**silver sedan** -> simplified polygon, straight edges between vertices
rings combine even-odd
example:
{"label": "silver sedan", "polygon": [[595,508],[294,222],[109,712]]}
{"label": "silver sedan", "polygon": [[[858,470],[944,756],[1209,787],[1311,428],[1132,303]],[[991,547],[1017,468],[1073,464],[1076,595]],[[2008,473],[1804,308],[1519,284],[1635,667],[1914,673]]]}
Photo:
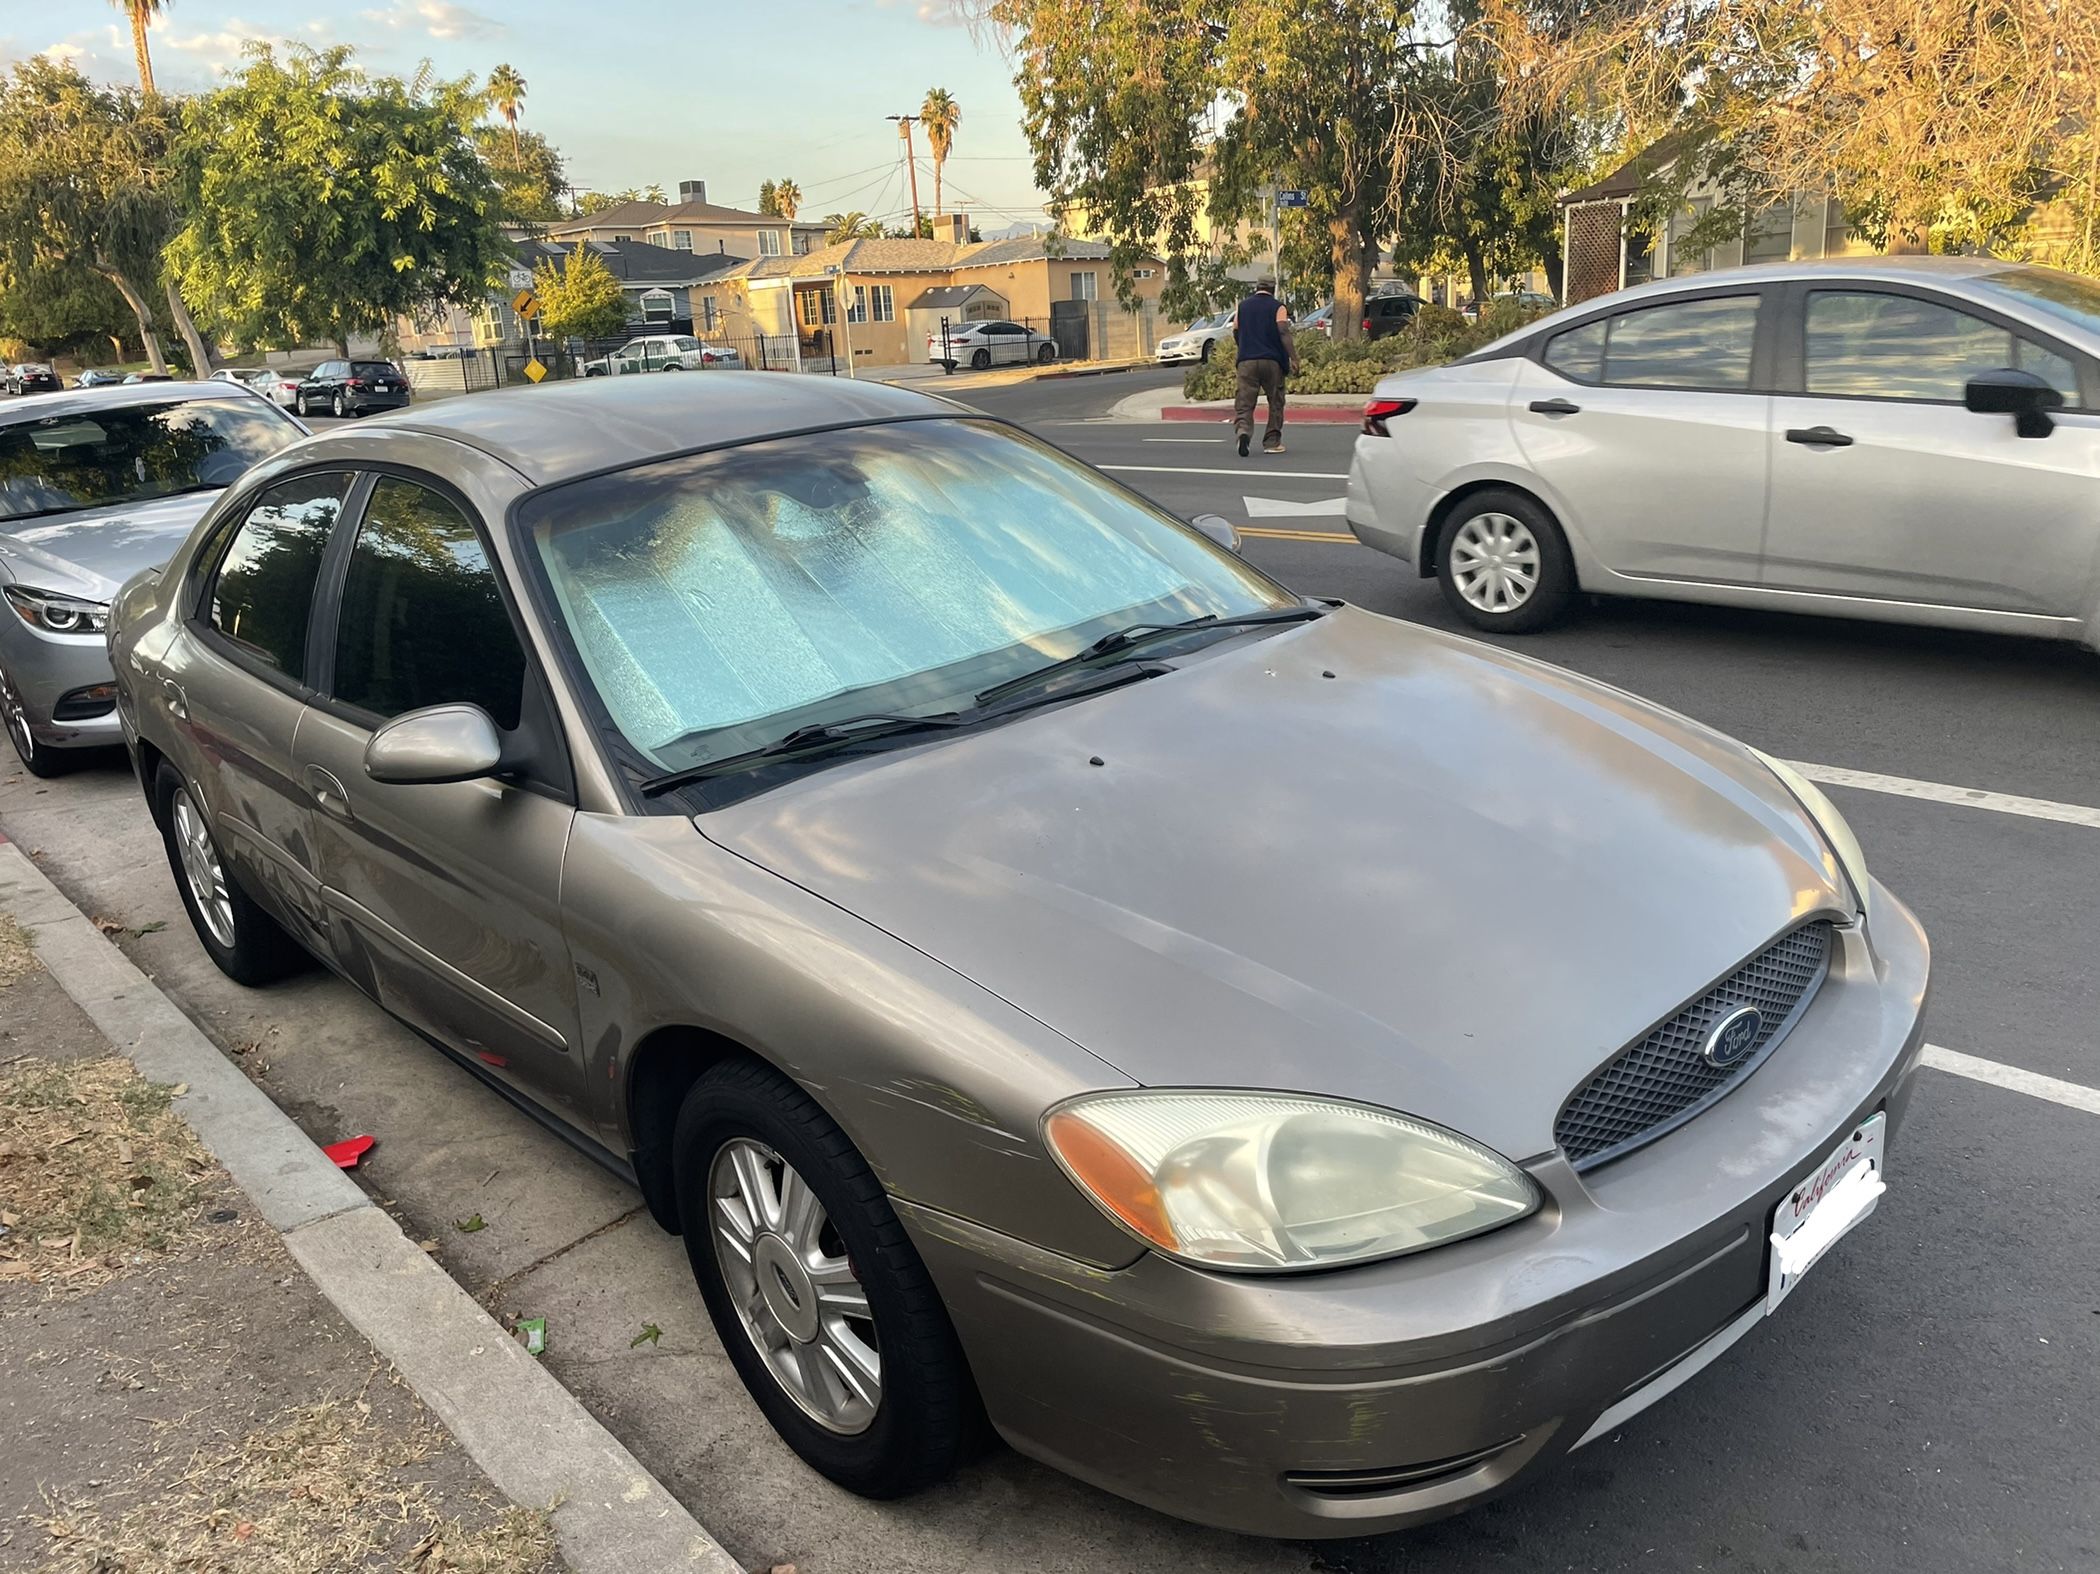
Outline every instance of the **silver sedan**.
{"label": "silver sedan", "polygon": [[1906,257],[1762,266],[1665,280],[1566,309],[1449,366],[1395,374],[1377,384],[1351,464],[1345,514],[1358,539],[1438,577],[1456,613],[1479,628],[1521,633],[1552,621],[1580,593],[1605,593],[2100,641],[2100,283],[2044,268],[1978,259]]}
{"label": "silver sedan", "polygon": [[1018,1449],[1166,1512],[1267,1536],[1359,1535],[1447,1514],[1534,1477],[1688,1379],[1777,1310],[1798,1325],[1834,1303],[1794,1292],[1877,1203],[1922,1046],[1926,942],[1821,793],[1785,766],[1620,692],[1363,610],[1297,597],[1237,557],[1224,520],[1182,523],[1026,433],[924,395],[872,383],[730,374],[500,392],[434,404],[307,440],[261,466],[216,507],[164,573],[126,587],[112,624],[123,723],[185,903],[205,948],[231,977],[259,984],[314,954],[426,1036],[568,1129],[680,1233],[712,1321],[759,1409],[812,1467],[855,1491],[890,1498],[936,1482],[975,1447],[982,1416]]}

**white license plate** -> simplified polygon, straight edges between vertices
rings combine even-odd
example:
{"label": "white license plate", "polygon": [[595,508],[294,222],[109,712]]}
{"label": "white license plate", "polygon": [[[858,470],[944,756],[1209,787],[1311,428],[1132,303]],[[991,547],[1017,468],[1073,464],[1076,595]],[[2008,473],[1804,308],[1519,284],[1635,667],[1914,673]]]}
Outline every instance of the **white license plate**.
{"label": "white license plate", "polygon": [[1886,1188],[1883,1177],[1883,1138],[1886,1117],[1878,1113],[1862,1121],[1774,1210],[1771,1233],[1766,1312],[1776,1309],[1820,1257],[1873,1210]]}

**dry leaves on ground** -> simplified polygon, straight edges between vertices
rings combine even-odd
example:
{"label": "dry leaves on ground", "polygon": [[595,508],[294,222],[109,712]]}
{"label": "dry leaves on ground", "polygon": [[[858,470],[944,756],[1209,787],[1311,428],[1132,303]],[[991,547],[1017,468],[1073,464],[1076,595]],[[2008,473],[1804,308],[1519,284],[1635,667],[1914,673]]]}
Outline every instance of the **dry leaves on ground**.
{"label": "dry leaves on ground", "polygon": [[0,1244],[0,1279],[90,1284],[106,1280],[128,1255],[169,1250],[196,1229],[199,1184],[212,1165],[194,1136],[169,1107],[173,1090],[146,1083],[126,1059],[111,1057],[70,1063],[22,1059],[0,1070],[0,1195],[8,1214]]}
{"label": "dry leaves on ground", "polygon": [[30,972],[38,965],[30,938],[26,930],[12,916],[0,915],[0,988],[4,988]]}
{"label": "dry leaves on ground", "polygon": [[112,1522],[91,1507],[76,1508],[44,1521],[53,1542],[48,1574],[220,1574],[310,1574],[317,1570],[392,1567],[418,1574],[536,1574],[557,1566],[547,1516],[489,1502],[476,1523],[445,1514],[419,1471],[448,1441],[436,1424],[418,1420],[405,1435],[381,1427],[362,1403],[332,1402],[290,1412],[223,1450],[198,1452],[182,1478]]}

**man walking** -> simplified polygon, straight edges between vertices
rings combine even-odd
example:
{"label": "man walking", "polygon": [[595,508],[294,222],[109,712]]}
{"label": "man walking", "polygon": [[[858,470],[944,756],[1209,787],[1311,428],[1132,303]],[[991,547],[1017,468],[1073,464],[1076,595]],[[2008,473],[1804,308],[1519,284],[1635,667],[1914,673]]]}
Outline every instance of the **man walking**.
{"label": "man walking", "polygon": [[1287,309],[1275,299],[1271,281],[1258,282],[1254,293],[1240,303],[1236,315],[1237,379],[1234,422],[1239,456],[1248,456],[1257,396],[1266,399],[1267,421],[1262,444],[1264,454],[1284,453],[1283,436],[1286,372],[1295,373],[1300,369],[1293,328]]}

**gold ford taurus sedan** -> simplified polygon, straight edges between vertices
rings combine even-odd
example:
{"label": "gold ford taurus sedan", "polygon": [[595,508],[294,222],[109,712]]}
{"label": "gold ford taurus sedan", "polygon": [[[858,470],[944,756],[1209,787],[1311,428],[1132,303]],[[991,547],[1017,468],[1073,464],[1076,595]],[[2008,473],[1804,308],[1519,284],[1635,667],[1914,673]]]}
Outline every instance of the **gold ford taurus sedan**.
{"label": "gold ford taurus sedan", "polygon": [[1626,695],[1475,644],[1290,593],[1239,559],[1223,520],[1187,526],[1027,434],[923,395],[865,384],[737,373],[581,383],[453,400],[297,443],[234,486],[168,566],[123,590],[111,628],[123,726],[199,938],[231,977],[258,985],[311,954],[634,1180],[663,1225],[680,1232],[723,1345],[771,1423],[814,1468],[861,1493],[898,1496],[941,1478],[989,1424],[1021,1451],[1164,1511],[1259,1534],[1330,1535],[1407,1526],[1503,1491],[1652,1403],[1751,1331],[1876,1203],[1921,1046],[1927,945],[1818,790],[1772,760]]}

